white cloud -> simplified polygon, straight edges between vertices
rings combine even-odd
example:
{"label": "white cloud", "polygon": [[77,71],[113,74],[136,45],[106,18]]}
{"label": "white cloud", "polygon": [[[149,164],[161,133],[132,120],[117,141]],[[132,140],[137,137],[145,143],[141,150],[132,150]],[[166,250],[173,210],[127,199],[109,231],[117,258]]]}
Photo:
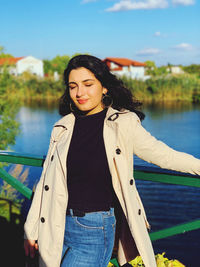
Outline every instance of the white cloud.
{"label": "white cloud", "polygon": [[177,6],[178,5],[185,5],[183,6],[194,5],[195,4],[195,0],[172,0],[172,4]]}
{"label": "white cloud", "polygon": [[136,53],[136,55],[141,56],[147,56],[156,55],[161,53],[161,50],[160,50],[156,48],[147,48],[142,50],[141,50]]}
{"label": "white cloud", "polygon": [[158,37],[161,36],[161,32],[158,31],[154,33],[154,36]]}
{"label": "white cloud", "polygon": [[138,0],[140,1],[134,0],[121,0],[117,3],[116,3],[111,7],[105,10],[108,12],[114,12],[131,10],[142,9],[153,9],[162,8],[166,8],[168,7],[168,3],[167,0]]}
{"label": "white cloud", "polygon": [[82,0],[83,1],[80,3],[85,4],[92,2],[96,2],[98,0]]}
{"label": "white cloud", "polygon": [[194,47],[190,44],[186,43],[182,43],[180,44],[179,44],[171,48],[173,48],[178,50],[187,51],[194,49],[192,48]]}
{"label": "white cloud", "polygon": [[[106,9],[105,11],[110,12],[115,12],[132,10],[145,9],[161,9],[168,8],[169,6],[169,2],[176,6],[182,6],[180,5],[186,6],[193,5],[195,4],[195,0],[170,0],[172,1],[166,0],[118,0],[117,4],[116,2],[112,7]],[[92,1],[96,1],[94,0],[82,0],[88,2]]]}
{"label": "white cloud", "polygon": [[156,32],[152,35],[155,37],[166,38],[169,36],[167,34],[163,33],[162,33],[159,31]]}

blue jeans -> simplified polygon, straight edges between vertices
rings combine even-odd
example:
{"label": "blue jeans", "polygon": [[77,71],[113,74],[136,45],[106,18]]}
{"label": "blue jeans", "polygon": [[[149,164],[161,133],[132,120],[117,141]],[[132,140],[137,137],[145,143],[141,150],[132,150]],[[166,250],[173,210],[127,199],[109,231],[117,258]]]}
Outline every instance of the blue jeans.
{"label": "blue jeans", "polygon": [[84,217],[77,217],[72,215],[72,211],[70,210],[71,215],[67,215],[66,218],[65,234],[64,239],[62,256],[61,267],[107,267],[111,257],[114,244],[116,221],[114,213],[114,208],[112,208],[108,211],[102,211],[96,212],[86,213]]}

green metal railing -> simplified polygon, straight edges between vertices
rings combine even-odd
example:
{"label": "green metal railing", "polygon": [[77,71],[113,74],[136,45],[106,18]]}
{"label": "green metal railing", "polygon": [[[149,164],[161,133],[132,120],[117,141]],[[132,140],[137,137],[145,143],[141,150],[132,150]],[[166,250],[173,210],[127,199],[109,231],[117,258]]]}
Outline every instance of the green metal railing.
{"label": "green metal railing", "polygon": [[[181,185],[187,186],[200,187],[200,177],[196,175],[192,175],[180,173],[172,171],[160,169],[155,167],[149,167],[135,166],[134,177],[138,180],[143,180],[170,184]],[[42,167],[45,157],[31,155],[29,154],[21,154],[17,153],[7,152],[0,151],[0,162],[4,162],[18,164],[33,166]],[[150,233],[150,237],[152,241],[154,241],[175,235],[198,229],[200,229],[200,219],[194,221],[182,224],[172,227],[158,231]],[[33,198],[32,197],[32,190],[6,172],[3,168],[0,168],[0,177],[7,182],[13,187],[29,199]],[[112,261],[115,266],[118,266],[117,262],[114,258]]]}

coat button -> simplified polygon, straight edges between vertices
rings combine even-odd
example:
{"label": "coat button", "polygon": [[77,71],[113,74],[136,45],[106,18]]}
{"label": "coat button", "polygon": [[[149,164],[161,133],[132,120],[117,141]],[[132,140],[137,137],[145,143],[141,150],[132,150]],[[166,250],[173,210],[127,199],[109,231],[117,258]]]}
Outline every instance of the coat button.
{"label": "coat button", "polygon": [[54,157],[54,155],[51,156],[51,161],[53,161]]}
{"label": "coat button", "polygon": [[141,215],[141,209],[138,210],[138,215]]}
{"label": "coat button", "polygon": [[45,222],[45,218],[43,217],[41,217],[41,222],[44,223]]}
{"label": "coat button", "polygon": [[116,150],[116,154],[120,154],[121,152],[121,151],[118,147]]}
{"label": "coat button", "polygon": [[130,180],[130,185],[133,185],[133,179]]}
{"label": "coat button", "polygon": [[49,186],[48,185],[44,185],[46,186],[44,187],[47,192],[49,190]]}

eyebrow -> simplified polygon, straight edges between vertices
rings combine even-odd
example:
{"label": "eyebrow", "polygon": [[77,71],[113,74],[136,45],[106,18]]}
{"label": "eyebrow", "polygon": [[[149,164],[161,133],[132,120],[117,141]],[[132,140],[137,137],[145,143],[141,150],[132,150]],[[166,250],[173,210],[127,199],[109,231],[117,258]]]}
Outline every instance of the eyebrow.
{"label": "eyebrow", "polygon": [[[83,80],[82,82],[93,81],[95,80],[93,79],[85,79],[87,80]],[[72,82],[74,81],[70,82],[69,81],[68,85],[72,84],[76,84],[76,82]]]}

